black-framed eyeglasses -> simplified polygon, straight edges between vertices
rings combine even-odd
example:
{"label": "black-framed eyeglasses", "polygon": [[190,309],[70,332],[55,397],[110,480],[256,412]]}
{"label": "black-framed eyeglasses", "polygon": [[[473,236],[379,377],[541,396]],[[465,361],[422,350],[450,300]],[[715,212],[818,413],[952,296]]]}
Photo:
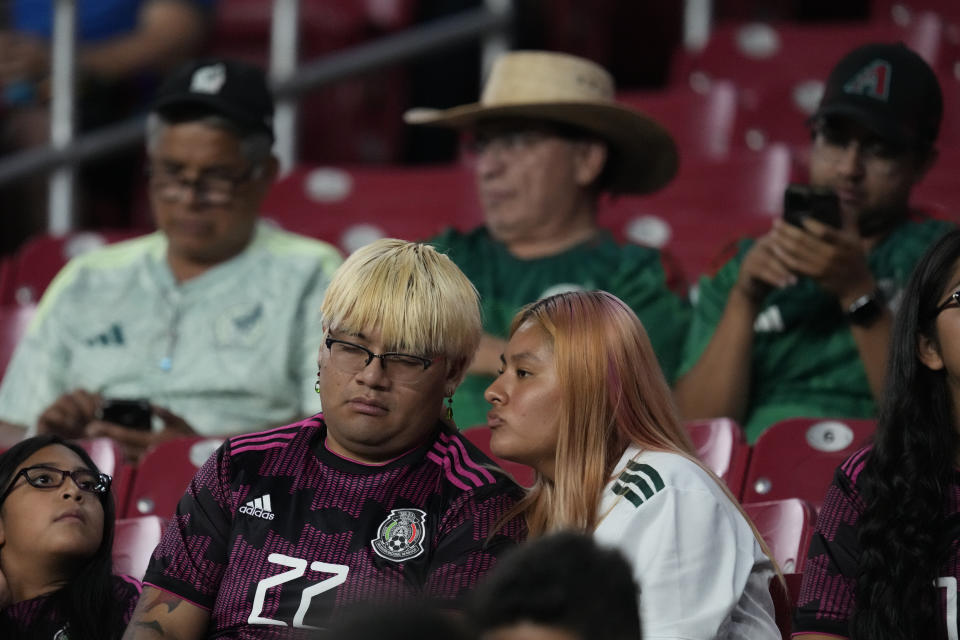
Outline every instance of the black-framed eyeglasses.
{"label": "black-framed eyeglasses", "polygon": [[98,473],[87,469],[68,471],[45,465],[36,465],[24,468],[17,472],[8,487],[0,497],[0,502],[3,502],[13,489],[19,477],[23,475],[30,486],[40,489],[51,489],[61,487],[68,476],[80,490],[93,494],[100,495],[109,491],[112,480],[110,476],[102,473]]}
{"label": "black-framed eyeglasses", "polygon": [[147,174],[151,186],[159,199],[171,203],[186,202],[192,192],[198,201],[209,206],[226,206],[233,201],[239,188],[248,183],[258,175],[259,165],[249,166],[239,174],[233,176],[217,174],[202,175],[192,180],[187,180],[163,166],[147,166]]}
{"label": "black-framed eyeglasses", "polygon": [[952,307],[960,307],[960,289],[952,293],[945,302],[938,306],[934,311],[931,317],[936,317],[946,309]]}
{"label": "black-framed eyeglasses", "polygon": [[324,342],[331,355],[331,363],[342,371],[355,374],[364,369],[374,358],[378,358],[386,374],[398,382],[413,382],[420,378],[427,369],[433,364],[434,360],[415,355],[393,352],[377,354],[360,345],[346,341],[327,337]]}

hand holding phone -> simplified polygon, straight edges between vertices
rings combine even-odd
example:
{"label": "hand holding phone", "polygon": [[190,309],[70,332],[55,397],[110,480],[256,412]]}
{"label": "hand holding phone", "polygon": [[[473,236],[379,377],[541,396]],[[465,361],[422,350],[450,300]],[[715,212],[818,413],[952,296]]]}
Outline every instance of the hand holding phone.
{"label": "hand holding phone", "polygon": [[152,407],[147,399],[128,399],[104,398],[96,414],[97,419],[137,430],[148,431],[152,429]]}
{"label": "hand holding phone", "polygon": [[803,219],[808,216],[822,223],[835,228],[840,228],[842,223],[838,196],[834,191],[802,184],[790,184],[787,188],[784,195],[784,220],[790,224],[803,229]]}

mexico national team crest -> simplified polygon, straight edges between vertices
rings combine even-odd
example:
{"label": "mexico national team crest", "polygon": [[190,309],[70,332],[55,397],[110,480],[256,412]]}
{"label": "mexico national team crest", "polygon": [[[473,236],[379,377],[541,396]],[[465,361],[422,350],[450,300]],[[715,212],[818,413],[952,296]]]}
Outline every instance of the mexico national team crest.
{"label": "mexico national team crest", "polygon": [[425,512],[418,509],[394,509],[390,514],[379,526],[377,538],[371,541],[374,551],[380,556],[390,561],[400,562],[414,558],[423,553],[423,543],[425,536]]}

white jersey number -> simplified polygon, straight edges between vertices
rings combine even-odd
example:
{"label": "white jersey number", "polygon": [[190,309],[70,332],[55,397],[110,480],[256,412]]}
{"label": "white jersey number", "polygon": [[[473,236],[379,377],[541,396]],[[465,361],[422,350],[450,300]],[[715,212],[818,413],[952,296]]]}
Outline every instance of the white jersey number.
{"label": "white jersey number", "polygon": [[[285,622],[261,616],[267,591],[274,587],[301,577],[305,574],[308,562],[306,559],[297,558],[273,552],[268,557],[269,562],[291,568],[289,570],[259,581],[256,588],[252,611],[247,620],[248,624],[289,626]],[[310,568],[314,571],[334,574],[330,577],[303,590],[300,603],[291,625],[295,628],[316,628],[303,623],[311,601],[315,596],[335,588],[345,582],[350,568],[345,565],[331,564],[315,561],[310,564]]]}
{"label": "white jersey number", "polygon": [[947,577],[938,577],[935,583],[937,587],[943,587],[946,592],[945,604],[947,636],[948,640],[958,640],[957,591],[957,577],[949,576]]}

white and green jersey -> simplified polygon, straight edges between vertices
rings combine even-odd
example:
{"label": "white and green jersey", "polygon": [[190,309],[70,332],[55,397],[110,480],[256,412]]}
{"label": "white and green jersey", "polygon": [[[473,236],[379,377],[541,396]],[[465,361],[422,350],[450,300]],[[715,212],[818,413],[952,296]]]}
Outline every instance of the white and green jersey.
{"label": "white and green jersey", "polygon": [[342,260],[336,249],[325,243],[260,224],[249,246],[237,256],[182,284],[176,282],[166,260],[167,238],[159,232],[108,246],[74,259],[58,274],[44,295],[28,331],[17,348],[0,386],[0,420],[28,426],[32,434],[39,414],[65,392],[81,388],[115,398],[144,398],[181,416],[203,436],[245,431],[290,422],[321,410],[313,389],[318,351],[321,342],[320,303],[332,273]]}
{"label": "white and green jersey", "polygon": [[768,585],[774,569],[744,516],[713,479],[695,463],[675,453],[644,451],[631,445],[616,465],[614,478],[604,489],[600,510],[601,520],[593,535],[600,544],[620,550],[630,562],[640,593],[640,608],[644,639],[727,639],[760,640],[780,638]]}

